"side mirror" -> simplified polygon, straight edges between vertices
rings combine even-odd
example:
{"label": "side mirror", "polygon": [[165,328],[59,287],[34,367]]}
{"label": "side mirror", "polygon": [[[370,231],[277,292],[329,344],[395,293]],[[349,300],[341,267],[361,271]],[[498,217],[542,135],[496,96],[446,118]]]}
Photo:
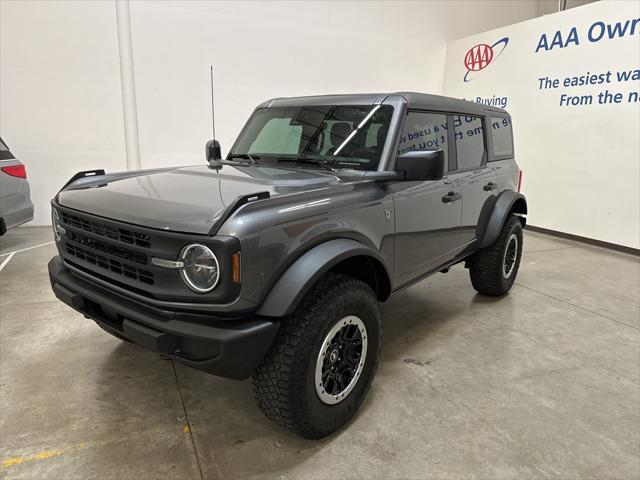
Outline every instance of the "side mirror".
{"label": "side mirror", "polygon": [[210,162],[213,160],[221,160],[222,156],[221,155],[221,149],[220,145],[218,141],[213,139],[206,142],[205,152],[207,161]]}
{"label": "side mirror", "polygon": [[404,180],[418,181],[439,180],[443,178],[445,161],[443,149],[433,151],[413,151],[405,152],[397,158],[396,165],[396,170]]}

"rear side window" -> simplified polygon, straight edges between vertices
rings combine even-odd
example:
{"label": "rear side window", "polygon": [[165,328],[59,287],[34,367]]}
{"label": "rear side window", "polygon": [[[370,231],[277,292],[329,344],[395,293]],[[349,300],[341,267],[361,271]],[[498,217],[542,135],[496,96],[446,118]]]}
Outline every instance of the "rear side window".
{"label": "rear side window", "polygon": [[15,158],[1,138],[0,139],[0,160],[8,160],[13,159]]}
{"label": "rear side window", "polygon": [[457,168],[462,171],[479,167],[483,162],[485,150],[483,122],[481,117],[462,115],[454,115],[454,129],[456,141],[457,159]]}
{"label": "rear side window", "polygon": [[513,136],[512,132],[511,119],[506,117],[491,117],[491,128],[493,144],[493,157],[513,157]]}
{"label": "rear side window", "polygon": [[445,156],[445,165],[448,165],[447,119],[446,115],[414,111],[410,111],[406,117],[403,131],[400,140],[398,152],[399,155],[413,150],[426,151],[443,149]]}

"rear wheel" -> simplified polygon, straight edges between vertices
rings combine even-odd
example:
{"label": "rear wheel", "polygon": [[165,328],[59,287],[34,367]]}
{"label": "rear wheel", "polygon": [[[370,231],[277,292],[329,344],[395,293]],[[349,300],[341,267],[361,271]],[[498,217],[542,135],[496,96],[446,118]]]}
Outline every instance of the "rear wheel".
{"label": "rear wheel", "polygon": [[511,289],[517,274],[522,254],[523,236],[522,224],[518,218],[512,215],[505,222],[499,236],[492,245],[474,254],[469,261],[469,269],[471,281],[474,288],[479,292],[487,295],[498,296],[505,294]]}
{"label": "rear wheel", "polygon": [[347,276],[330,273],[321,279],[305,297],[292,315],[284,319],[272,348],[253,375],[254,392],[259,406],[266,416],[295,433],[310,439],[321,438],[337,430],[353,417],[366,397],[377,368],[380,346],[380,319],[377,307],[377,299],[369,286],[361,281]]}

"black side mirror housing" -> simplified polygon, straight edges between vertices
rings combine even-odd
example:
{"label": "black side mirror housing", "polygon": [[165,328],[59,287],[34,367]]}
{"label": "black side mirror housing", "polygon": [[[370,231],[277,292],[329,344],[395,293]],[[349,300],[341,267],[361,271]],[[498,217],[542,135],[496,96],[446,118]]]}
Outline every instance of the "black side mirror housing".
{"label": "black side mirror housing", "polygon": [[397,158],[396,165],[396,170],[402,179],[409,181],[418,181],[439,180],[443,178],[445,167],[445,159],[443,150],[437,150],[433,151],[410,151],[402,154]]}
{"label": "black side mirror housing", "polygon": [[206,142],[205,152],[207,161],[210,162],[213,160],[221,160],[222,158],[221,153],[221,149],[220,145],[218,141],[213,139]]}

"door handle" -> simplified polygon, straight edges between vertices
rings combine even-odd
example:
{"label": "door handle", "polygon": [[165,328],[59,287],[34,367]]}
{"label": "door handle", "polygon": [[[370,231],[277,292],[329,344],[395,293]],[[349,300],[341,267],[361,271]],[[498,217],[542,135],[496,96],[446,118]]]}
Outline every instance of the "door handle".
{"label": "door handle", "polygon": [[442,202],[445,203],[451,203],[456,201],[462,198],[462,194],[451,191],[446,195],[442,197]]}
{"label": "door handle", "polygon": [[485,191],[497,190],[497,184],[493,182],[490,182],[484,186],[483,189]]}

